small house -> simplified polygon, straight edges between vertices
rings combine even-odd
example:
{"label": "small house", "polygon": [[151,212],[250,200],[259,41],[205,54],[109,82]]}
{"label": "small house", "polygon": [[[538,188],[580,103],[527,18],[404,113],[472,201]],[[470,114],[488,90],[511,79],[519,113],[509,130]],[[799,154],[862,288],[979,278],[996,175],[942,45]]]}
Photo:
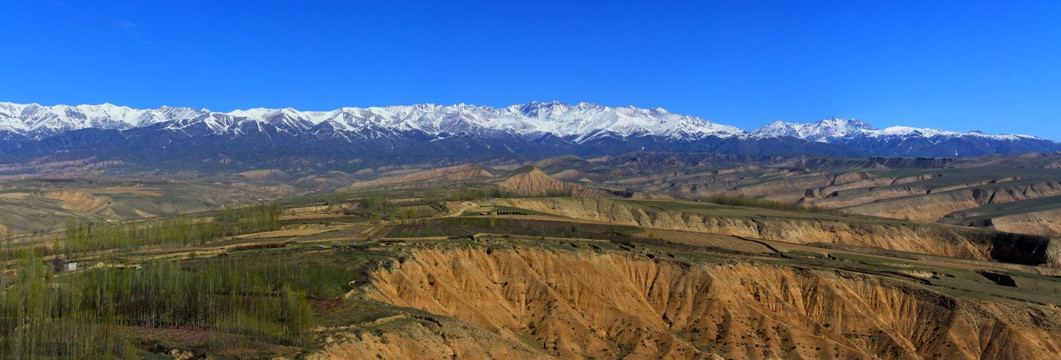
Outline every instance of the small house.
{"label": "small house", "polygon": [[76,271],[78,267],[78,262],[69,262],[64,259],[59,258],[52,259],[53,272],[57,273],[73,271]]}

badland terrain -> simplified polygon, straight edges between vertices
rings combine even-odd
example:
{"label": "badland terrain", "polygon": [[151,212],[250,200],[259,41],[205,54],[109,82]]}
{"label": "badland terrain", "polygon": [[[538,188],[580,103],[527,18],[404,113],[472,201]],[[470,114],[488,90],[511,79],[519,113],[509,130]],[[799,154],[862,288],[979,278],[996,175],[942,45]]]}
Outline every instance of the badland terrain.
{"label": "badland terrain", "polygon": [[[243,358],[370,359],[445,358],[548,359],[737,358],[1040,359],[1061,357],[1061,155],[1050,141],[1028,137],[877,128],[835,118],[812,124],[776,123],[753,133],[659,110],[537,103],[503,109],[461,106],[352,109],[315,113],[262,109],[228,113],[172,108],[154,110],[6,105],[8,113],[37,114],[36,128],[22,114],[0,159],[0,221],[5,268],[0,299],[0,352],[7,358]],[[128,154],[154,148],[142,160]],[[79,118],[85,126],[61,126]]]}

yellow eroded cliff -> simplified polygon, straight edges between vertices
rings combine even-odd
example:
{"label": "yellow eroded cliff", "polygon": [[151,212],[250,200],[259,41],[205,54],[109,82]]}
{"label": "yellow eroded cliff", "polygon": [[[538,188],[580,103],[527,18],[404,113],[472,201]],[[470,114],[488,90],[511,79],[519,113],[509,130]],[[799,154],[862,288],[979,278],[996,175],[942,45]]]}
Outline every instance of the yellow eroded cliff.
{"label": "yellow eroded cliff", "polygon": [[485,358],[552,356],[567,358],[591,357],[640,359],[663,358],[691,359],[718,356],[729,358],[843,358],[1045,359],[1061,357],[1061,311],[1054,306],[953,297],[907,281],[840,271],[810,270],[802,267],[731,261],[718,265],[646,258],[636,254],[523,248],[491,249],[474,247],[454,250],[421,250],[397,265],[377,270],[367,297],[399,306],[413,308],[476,325],[493,335],[485,336],[455,324],[439,323],[428,332],[422,323],[381,335],[358,331],[325,349],[336,358],[389,358],[414,351],[429,354],[457,354],[469,337],[482,337],[490,352],[480,349],[475,354]]}

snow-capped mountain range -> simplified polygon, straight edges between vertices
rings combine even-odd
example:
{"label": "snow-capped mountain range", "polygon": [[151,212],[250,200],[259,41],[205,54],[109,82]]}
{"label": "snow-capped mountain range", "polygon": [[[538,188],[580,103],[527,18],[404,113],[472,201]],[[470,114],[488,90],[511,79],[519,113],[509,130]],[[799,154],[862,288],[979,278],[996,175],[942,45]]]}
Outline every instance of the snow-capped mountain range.
{"label": "snow-capped mountain range", "polygon": [[717,124],[701,118],[670,113],[662,109],[644,109],[632,107],[608,107],[585,103],[570,105],[557,102],[528,104],[497,108],[461,104],[448,106],[430,104],[360,108],[342,108],[330,111],[298,111],[290,108],[278,109],[259,108],[216,113],[206,109],[163,107],[156,109],[144,110],[108,104],[70,106],[66,105],[44,106],[33,104],[0,103],[0,131],[7,131],[38,140],[58,133],[89,128],[123,130],[165,123],[175,130],[196,122],[204,123],[216,134],[235,132],[245,123],[268,124],[283,132],[300,133],[325,123],[340,131],[353,132],[368,129],[384,129],[400,131],[419,131],[432,135],[448,134],[502,132],[524,136],[552,135],[560,137],[574,136],[576,142],[584,142],[603,135],[621,136],[648,135],[687,140],[711,136],[745,136],[746,132],[736,127]]}
{"label": "snow-capped mountain range", "polygon": [[898,126],[879,130],[862,121],[836,118],[809,123],[775,122],[751,132],[733,126],[718,124],[699,117],[671,113],[661,108],[611,107],[588,103],[571,105],[559,102],[521,104],[500,108],[460,104],[447,106],[429,104],[360,108],[342,108],[330,111],[304,111],[260,108],[225,112],[167,106],[148,110],[111,105],[46,106],[0,102],[0,152],[45,154],[60,151],[98,151],[108,148],[122,153],[123,143],[164,149],[191,142],[184,151],[203,150],[223,144],[225,149],[239,148],[241,140],[259,148],[295,150],[300,146],[312,147],[327,143],[326,148],[353,153],[391,149],[394,153],[405,149],[457,155],[463,152],[479,154],[502,151],[546,155],[565,153],[600,154],[639,150],[757,153],[811,153],[851,156],[976,156],[994,153],[1061,151],[1059,143],[1025,135],[991,135],[978,132],[959,132]]}
{"label": "snow-capped mountain range", "polygon": [[865,122],[854,119],[835,118],[821,120],[813,123],[792,123],[780,121],[776,121],[752,132],[753,136],[762,138],[775,137],[793,137],[811,141],[826,143],[848,140],[859,137],[910,137],[937,138],[972,137],[1003,141],[1014,141],[1024,139],[1040,139],[1033,136],[1006,134],[998,135],[986,134],[978,131],[968,132],[957,132],[935,129],[904,126],[895,126],[882,129],[878,129]]}

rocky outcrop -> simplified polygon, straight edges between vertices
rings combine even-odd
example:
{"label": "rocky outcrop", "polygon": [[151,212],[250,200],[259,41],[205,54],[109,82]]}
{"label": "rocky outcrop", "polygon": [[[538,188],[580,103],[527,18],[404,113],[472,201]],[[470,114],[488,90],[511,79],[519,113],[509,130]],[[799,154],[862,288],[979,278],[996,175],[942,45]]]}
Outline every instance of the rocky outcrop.
{"label": "rocky outcrop", "polygon": [[[500,249],[473,248],[449,251],[421,250],[402,263],[375,271],[369,297],[383,302],[461,319],[511,341],[531,343],[538,352],[563,358],[605,357],[694,359],[715,356],[730,358],[857,358],[1040,359],[1061,357],[1061,312],[1056,307],[951,297],[909,282],[846,272],[826,272],[794,267],[732,262],[716,265],[646,258],[630,254],[558,251],[522,248]],[[432,349],[435,335],[412,332],[387,334],[386,342],[373,335],[348,339],[347,348],[365,350],[334,354],[339,357],[372,358],[383,349],[397,355],[420,351],[424,354],[449,354]],[[492,340],[499,347],[514,345]]]}

